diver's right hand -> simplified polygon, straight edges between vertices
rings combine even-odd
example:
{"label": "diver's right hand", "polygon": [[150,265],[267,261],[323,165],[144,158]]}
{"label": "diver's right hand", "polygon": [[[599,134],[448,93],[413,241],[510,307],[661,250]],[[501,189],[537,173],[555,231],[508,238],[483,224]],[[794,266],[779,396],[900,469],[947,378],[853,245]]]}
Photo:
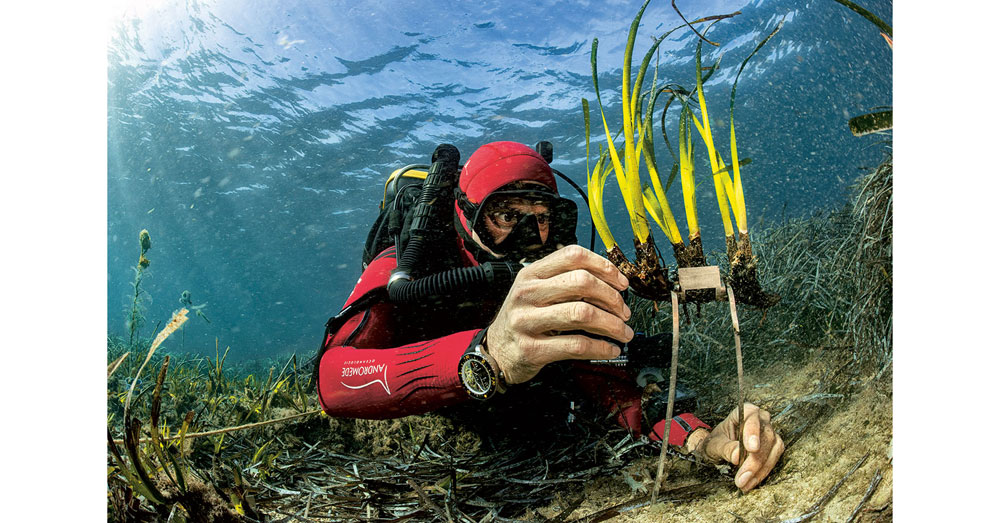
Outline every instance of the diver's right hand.
{"label": "diver's right hand", "polygon": [[633,339],[633,330],[625,324],[631,313],[619,293],[628,287],[628,280],[610,261],[580,246],[574,245],[562,248],[522,269],[518,274],[497,316],[488,328],[486,339],[487,352],[496,360],[509,385],[529,381],[549,362],[572,359],[612,359],[620,354],[620,348],[610,342],[578,334],[562,334],[566,332],[581,330],[625,343]]}

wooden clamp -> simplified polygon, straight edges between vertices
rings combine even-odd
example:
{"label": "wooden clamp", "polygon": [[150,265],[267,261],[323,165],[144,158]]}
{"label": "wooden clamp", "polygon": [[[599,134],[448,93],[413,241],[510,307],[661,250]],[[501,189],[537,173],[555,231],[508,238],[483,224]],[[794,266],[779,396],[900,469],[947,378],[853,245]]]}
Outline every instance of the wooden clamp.
{"label": "wooden clamp", "polygon": [[727,300],[727,288],[723,285],[719,266],[703,266],[697,267],[678,268],[679,301],[682,303],[693,302],[723,301]]}
{"label": "wooden clamp", "polygon": [[[679,328],[679,303],[694,302],[728,301],[730,309],[734,331],[737,366],[739,402],[738,406],[739,424],[738,433],[742,434],[745,398],[744,394],[742,356],[739,327],[734,293],[722,283],[721,273],[718,266],[678,268],[678,291],[671,291],[672,317],[672,352],[668,401],[657,474],[651,496],[651,504],[655,502],[663,480],[664,467],[673,415],[673,410],[676,392],[676,381],[679,352],[680,333]],[[740,436],[738,437],[740,451],[738,467],[747,454]]]}

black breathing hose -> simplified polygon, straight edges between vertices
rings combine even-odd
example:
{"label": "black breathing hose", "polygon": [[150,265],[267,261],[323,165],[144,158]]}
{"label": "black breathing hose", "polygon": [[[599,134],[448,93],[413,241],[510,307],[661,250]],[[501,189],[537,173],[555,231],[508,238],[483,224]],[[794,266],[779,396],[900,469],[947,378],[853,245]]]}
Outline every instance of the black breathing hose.
{"label": "black breathing hose", "polygon": [[449,203],[458,175],[459,150],[452,145],[442,143],[435,150],[432,156],[432,165],[423,184],[420,196],[415,205],[410,230],[410,238],[405,251],[400,255],[397,268],[392,271],[388,285],[391,297],[395,282],[414,280],[423,262],[427,248],[435,237],[441,236],[443,230],[442,223],[448,223],[444,218],[451,212]]}
{"label": "black breathing hose", "polygon": [[451,220],[454,187],[458,182],[459,150],[450,144],[443,144],[438,146],[432,156],[432,163],[416,204],[410,228],[410,238],[387,285],[389,301],[395,303],[417,303],[432,297],[473,297],[509,288],[521,265],[517,263],[503,262],[490,262],[475,267],[457,268],[422,276],[419,271],[434,263],[427,255],[433,256],[432,248],[447,230]]}
{"label": "black breathing hose", "polygon": [[488,262],[478,266],[452,269],[440,272],[415,280],[404,280],[398,279],[390,282],[388,288],[390,301],[394,303],[417,303],[425,301],[430,297],[454,299],[463,301],[486,297],[498,297],[501,290],[505,291],[509,288],[522,265],[518,263],[506,262]]}
{"label": "black breathing hose", "polygon": [[[390,301],[396,303],[413,303],[431,296],[473,296],[478,293],[488,292],[494,288],[508,288],[522,265],[508,262],[489,262],[476,267],[452,269],[422,277],[417,273],[427,265],[426,252],[442,234],[450,220],[452,193],[457,182],[459,167],[459,150],[450,144],[440,144],[432,154],[432,163],[417,202],[410,230],[410,238],[387,285]],[[535,148],[549,164],[552,159],[552,147],[550,142],[539,142]],[[563,178],[579,192],[585,204],[589,205],[587,193],[570,178],[556,169],[552,169],[555,174]],[[595,225],[591,223],[590,250],[594,249]]]}

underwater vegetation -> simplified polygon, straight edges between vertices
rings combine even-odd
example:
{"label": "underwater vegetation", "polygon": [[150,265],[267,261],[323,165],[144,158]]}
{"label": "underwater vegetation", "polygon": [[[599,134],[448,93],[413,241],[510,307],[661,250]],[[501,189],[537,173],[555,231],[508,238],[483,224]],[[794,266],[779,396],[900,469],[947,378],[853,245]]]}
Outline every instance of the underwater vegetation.
{"label": "underwater vegetation", "polygon": [[[729,165],[715,144],[703,85],[719,68],[722,56],[710,68],[702,65],[702,44],[719,45],[705,36],[716,23],[741,13],[717,15],[689,21],[672,5],[685,23],[656,37],[641,62],[633,85],[631,77],[635,38],[648,1],[643,4],[632,23],[625,48],[621,90],[622,126],[613,137],[601,102],[596,59],[598,40],[594,39],[591,55],[592,76],[607,147],[599,147],[597,164],[590,170],[590,122],[589,101],[583,100],[588,168],[588,202],[593,222],[610,259],[629,279],[630,286],[639,298],[653,301],[649,318],[655,320],[656,301],[670,297],[672,304],[673,355],[670,372],[667,418],[673,414],[680,337],[679,302],[700,304],[728,298],[735,341],[737,396],[735,400],[742,421],[745,396],[743,361],[736,301],[766,310],[780,302],[780,295],[765,291],[757,272],[760,263],[751,246],[741,171],[751,161],[738,155],[735,108],[737,83],[748,62],[784,25],[783,17],[741,63],[731,85],[729,115]],[[726,263],[709,266],[703,251],[697,208],[693,135],[696,131],[705,147],[725,233]],[[694,90],[672,82],[658,86],[658,67],[654,67],[651,86],[647,90],[643,84],[653,56],[667,35],[686,27],[697,33]],[[603,204],[604,184],[612,171],[623,198],[633,234],[636,262],[627,259],[608,227]],[[668,94],[661,110],[661,134],[675,161],[664,186],[653,148],[653,117],[660,94]],[[857,312],[855,320],[874,319],[866,325],[891,325],[891,311],[887,321],[864,317],[872,307],[885,307],[881,293],[891,293],[891,281],[874,283],[871,289],[857,290],[858,294],[873,294],[866,302],[866,312]],[[665,194],[680,173],[688,235],[686,244]],[[671,243],[677,265],[676,276],[666,266],[652,236],[647,215],[653,219]],[[679,102],[678,147],[675,155],[666,131],[667,111],[674,101]],[[847,239],[847,243],[880,244],[887,242],[884,228]],[[891,354],[891,340],[887,342],[884,328],[875,336],[882,353],[878,359],[884,371]],[[651,500],[654,504],[662,481],[667,448],[663,444]],[[873,125],[857,135],[884,130],[884,115],[866,115]],[[719,288],[718,275],[692,269],[715,270],[728,265],[725,288]],[[888,189],[891,203],[891,159],[887,159]],[[650,184],[640,179],[640,160],[645,167]],[[851,121],[852,131],[861,125],[857,119]],[[851,4],[852,8],[864,15],[868,12]],[[701,33],[694,26],[707,24]],[[857,347],[855,357],[867,348]],[[729,345],[714,338],[721,347]],[[880,203],[885,196],[874,196]],[[858,360],[872,360],[862,355]]]}
{"label": "underwater vegetation", "polygon": [[[640,64],[633,84],[631,80],[632,56],[638,28],[648,0],[634,17],[628,37],[622,73],[622,125],[616,136],[612,136],[601,102],[596,60],[598,40],[593,41],[591,62],[593,81],[607,145],[599,147],[598,159],[592,170],[589,165],[590,129],[589,102],[583,99],[588,162],[588,201],[595,226],[607,251],[608,258],[626,275],[637,294],[651,300],[667,299],[677,283],[666,266],[651,234],[648,217],[652,217],[671,243],[678,269],[706,266],[697,211],[693,134],[697,132],[705,146],[725,233],[729,267],[728,282],[738,302],[762,308],[773,306],[781,298],[762,289],[757,276],[757,261],[752,250],[740,167],[751,163],[748,158],[739,159],[734,113],[737,81],[748,61],[780,30],[783,19],[742,62],[734,80],[730,97],[729,140],[730,160],[728,164],[716,146],[702,84],[719,68],[720,60],[710,67],[702,67],[702,42],[714,45],[705,35],[714,24],[740,13],[711,16],[688,22],[656,37]],[[671,32],[690,27],[699,37],[695,58],[695,84],[693,89],[674,83],[659,84],[655,66],[650,87],[643,87],[648,67],[660,44]],[[636,256],[635,263],[627,259],[608,227],[603,204],[604,184],[613,171],[624,201],[632,229]],[[664,140],[675,160],[665,185],[662,180],[653,149],[654,115],[660,96],[666,94],[661,110],[661,130]],[[688,236],[686,244],[665,193],[680,174]],[[668,109],[675,100],[680,106],[678,146],[675,155],[666,132],[665,122]],[[644,183],[640,177],[640,159],[651,183]],[[695,301],[713,301],[712,296],[692,297]],[[693,25],[706,23],[707,27],[699,34]]]}
{"label": "underwater vegetation", "polygon": [[851,210],[853,218],[849,232],[851,239],[836,251],[838,258],[847,270],[843,274],[850,288],[853,299],[849,302],[847,326],[850,342],[854,345],[853,356],[861,364],[876,364],[884,372],[892,364],[892,307],[893,179],[892,157],[890,152],[886,159],[875,169],[860,179],[856,186],[857,194]]}
{"label": "underwater vegetation", "polygon": [[[768,361],[796,361],[805,349],[821,348],[832,351],[847,351],[857,368],[881,374],[892,371],[892,242],[893,238],[892,191],[893,167],[891,149],[887,149],[884,162],[860,175],[852,186],[851,202],[836,210],[793,219],[755,232],[755,246],[760,258],[763,285],[788,298],[795,306],[777,306],[765,311],[749,309],[741,313],[743,342],[757,348],[745,354],[748,366]],[[686,309],[681,308],[684,317],[682,335],[690,346],[687,367],[697,373],[710,372],[722,365],[731,366],[731,351],[732,327],[729,316],[706,310],[698,322],[689,317]],[[644,327],[651,333],[670,332],[670,316],[657,312],[648,300],[633,298],[629,304],[638,330]],[[722,253],[712,253],[708,260],[724,264]]]}
{"label": "underwater vegetation", "polygon": [[[110,521],[160,520],[171,521],[244,521],[241,515],[263,519],[253,506],[253,497],[245,492],[243,478],[265,478],[277,453],[268,453],[269,441],[256,442],[250,450],[242,436],[225,438],[231,431],[250,429],[318,413],[314,400],[306,394],[308,374],[299,367],[296,354],[284,362],[260,361],[236,370],[224,368],[229,348],[212,358],[182,353],[163,356],[156,350],[188,320],[188,308],[180,308],[153,339],[141,338],[138,327],[145,323],[140,304],[142,276],[151,263],[145,255],[151,247],[150,234],[144,229],[140,235],[140,259],[132,288],[133,304],[127,313],[130,339],[108,336],[108,515]],[[184,290],[180,302],[190,305],[190,292]],[[192,309],[208,323],[199,305]],[[195,433],[193,427],[217,430]],[[135,349],[146,348],[144,357]]]}
{"label": "underwater vegetation", "polygon": [[[180,311],[154,338],[108,336],[108,498],[108,521],[281,521],[294,514],[303,519],[351,521],[366,518],[428,520],[460,513],[478,520],[488,516],[519,517],[574,482],[620,478],[621,471],[655,455],[657,446],[623,438],[623,433],[599,431],[571,440],[555,438],[543,453],[501,445],[489,448],[459,444],[462,437],[417,420],[394,421],[392,425],[319,416],[308,373],[293,354],[288,360],[259,361],[237,366],[226,364],[230,349],[216,347],[215,357],[163,352],[164,345],[184,324],[187,313]],[[883,163],[856,180],[852,201],[840,210],[792,220],[754,233],[763,275],[761,283],[795,303],[794,307],[772,307],[765,323],[762,310],[745,312],[743,336],[758,349],[747,355],[748,369],[767,369],[779,362],[797,362],[816,352],[848,359],[840,383],[824,378],[813,393],[771,406],[790,450],[833,410],[819,400],[848,396],[852,384],[892,374],[892,160],[890,148]],[[699,321],[684,323],[686,376],[705,385],[703,404],[731,404],[731,388],[714,385],[727,382],[732,370],[730,317],[709,309]],[[732,480],[708,467],[697,483],[668,491],[676,507],[725,491]],[[644,299],[632,299],[634,328],[654,334],[669,329],[668,319]],[[618,499],[587,514],[609,516],[649,505],[649,496]],[[583,495],[566,499],[565,515],[586,501]],[[151,248],[147,233],[140,237],[141,257]],[[707,261],[725,263],[725,253],[707,253]],[[372,444],[372,434],[392,443],[388,448]],[[711,421],[712,411],[698,413]]]}
{"label": "underwater vegetation", "polygon": [[[478,521],[489,516],[520,517],[583,481],[621,481],[621,471],[653,458],[660,446],[629,439],[623,433],[602,429],[568,439],[554,433],[550,448],[466,445],[467,434],[442,429],[425,417],[383,422],[332,419],[319,414],[308,376],[296,357],[234,365],[226,361],[231,349],[217,347],[214,357],[178,353],[164,354],[164,338],[149,357],[154,340],[139,336],[131,346],[123,336],[108,336],[108,521],[250,521],[317,520],[354,521],[365,518],[426,520],[461,514]],[[834,410],[819,400],[850,395],[850,384],[892,376],[892,164],[890,152],[883,163],[857,180],[851,202],[838,211],[790,220],[755,232],[755,246],[760,257],[763,285],[783,295],[794,307],[775,306],[767,312],[752,309],[744,313],[744,340],[758,349],[747,354],[747,367],[752,372],[822,354],[827,358],[847,358],[838,382],[824,377],[814,392],[770,405],[790,451]],[[732,373],[731,320],[723,310],[708,309],[699,321],[684,322],[685,376],[693,383],[704,383],[702,404],[731,406],[734,391],[725,385]],[[697,482],[668,490],[674,508],[729,490],[731,480],[710,466],[701,466]],[[669,317],[655,311],[651,300],[632,298],[633,328],[653,334],[669,330]],[[648,492],[631,498],[626,495],[585,513],[605,517],[650,505]],[[584,494],[565,497],[565,514],[586,503]],[[706,254],[707,261],[725,263],[725,252]],[[685,460],[672,455],[673,478]],[[714,411],[697,412],[712,423]],[[780,468],[772,481],[783,478]]]}
{"label": "underwater vegetation", "polygon": [[[739,393],[736,404],[742,424],[744,399],[742,354],[736,306],[738,302],[766,309],[780,302],[780,296],[763,291],[757,276],[757,261],[752,252],[740,167],[750,162],[739,159],[734,118],[736,86],[747,63],[783,26],[784,17],[742,62],[734,79],[730,96],[730,166],[716,147],[702,84],[719,68],[722,57],[710,68],[702,68],[702,43],[719,46],[704,35],[718,22],[736,16],[739,12],[702,18],[689,23],[674,3],[674,8],[685,23],[654,38],[639,67],[634,85],[631,81],[632,55],[640,22],[648,4],[647,0],[634,17],[626,43],[622,73],[622,142],[619,146],[611,134],[600,97],[597,68],[598,39],[594,39],[591,52],[592,78],[607,145],[599,148],[599,157],[592,172],[589,167],[590,145],[589,102],[583,100],[588,168],[588,203],[594,223],[606,248],[608,258],[623,273],[638,296],[654,301],[669,298],[672,304],[673,338],[668,400],[666,414],[669,419],[673,413],[680,339],[679,328],[679,303],[704,303],[727,299],[730,304],[735,342]],[[696,184],[692,127],[697,130],[705,146],[724,229],[729,271],[726,287],[720,287],[718,268],[708,266],[704,256],[695,195]],[[657,85],[658,67],[654,67],[651,87],[644,92],[644,81],[650,62],[663,40],[673,32],[688,27],[699,37],[695,54],[695,89],[698,105],[695,109],[692,91],[678,84]],[[660,94],[669,94],[661,111],[661,131],[668,149],[672,152],[665,125],[667,111],[675,100],[680,102],[678,152],[665,187],[661,181],[653,147],[653,115]],[[603,187],[612,169],[625,204],[633,234],[636,262],[629,261],[610,232],[603,209]],[[665,194],[680,172],[689,244],[685,244]],[[677,266],[677,278],[672,278],[650,233],[647,215],[651,216],[672,244]],[[651,502],[655,502],[663,476],[667,447],[664,442]],[[643,159],[652,186],[641,183],[639,158]],[[709,23],[701,34],[693,25]],[[741,441],[740,456],[745,456]],[[647,102],[643,115],[643,99]]]}
{"label": "underwater vegetation", "polygon": [[151,239],[148,231],[144,228],[139,234],[140,252],[139,261],[134,269],[135,275],[132,285],[132,302],[127,317],[126,324],[129,334],[129,345],[131,346],[135,339],[136,334],[142,326],[144,321],[143,314],[143,304],[142,300],[144,295],[141,284],[144,272],[150,265],[150,260],[146,257],[146,253],[152,248]]}
{"label": "underwater vegetation", "polygon": [[[509,518],[527,517],[535,508],[563,495],[564,507],[550,517],[587,505],[582,521],[601,513],[605,518],[649,505],[648,484],[637,485],[635,496],[596,501],[572,492],[595,479],[606,484],[622,481],[621,474],[655,458],[660,446],[632,440],[620,431],[602,429],[569,437],[554,428],[549,447],[527,448],[523,444],[467,445],[469,434],[443,429],[427,416],[380,422],[332,419],[319,414],[308,376],[296,357],[234,365],[227,360],[231,349],[217,347],[214,357],[177,353],[165,355],[163,341],[140,373],[148,349],[132,353],[125,337],[108,337],[108,521],[283,521],[316,520],[353,521],[368,518],[420,521],[465,515],[477,521],[492,515]],[[892,154],[856,181],[852,201],[838,210],[790,220],[755,232],[755,248],[760,257],[763,285],[785,296],[795,307],[776,306],[766,312],[753,309],[744,312],[743,340],[757,348],[745,357],[748,371],[759,373],[780,364],[795,364],[817,354],[830,359],[829,373],[840,372],[842,378],[819,377],[815,391],[767,405],[780,425],[790,453],[832,411],[826,399],[846,397],[873,377],[884,380],[892,368],[892,222]],[[727,312],[711,308],[697,321],[683,322],[685,379],[705,385],[698,391],[703,406],[723,405],[727,413],[736,394],[732,386],[732,325]],[[731,490],[731,479],[707,465],[700,465],[692,485],[681,457],[671,455],[672,476],[682,483],[667,485],[673,511],[711,496],[715,504]],[[653,334],[670,330],[670,316],[655,312],[652,301],[632,297],[633,328]],[[789,507],[768,505],[758,498],[749,510],[787,511]],[[138,377],[126,418],[124,410],[129,385]],[[709,252],[706,260],[724,264],[726,253]],[[716,412],[706,409],[696,414],[713,423]],[[141,338],[135,344],[146,349],[154,340]],[[814,498],[794,504],[804,512]],[[787,477],[778,469],[771,482]],[[793,474],[803,475],[801,461]]]}
{"label": "underwater vegetation", "polygon": [[[863,114],[852,118],[849,121],[849,127],[853,135],[860,136],[892,129],[892,109]],[[869,11],[849,0],[834,0],[856,12],[873,24],[880,30],[880,34],[885,40],[891,49],[893,45],[892,38],[892,27]]]}
{"label": "underwater vegetation", "polygon": [[[280,421],[318,414],[315,401],[306,394],[308,374],[301,369],[294,355],[281,366],[272,360],[241,368],[226,368],[225,363],[229,348],[212,358],[189,355],[154,355],[156,345],[142,362],[126,353],[123,339],[109,337],[109,358],[119,354],[108,367],[108,509],[110,521],[154,520],[177,521],[248,521],[242,515],[263,522],[245,482],[265,479],[272,472],[278,452],[273,449],[273,432],[266,427]],[[181,322],[178,317],[159,335],[164,340]],[[127,386],[129,381],[138,385],[134,390]]]}
{"label": "underwater vegetation", "polygon": [[[107,500],[108,521],[215,521],[500,520],[504,518],[536,518],[535,508],[556,499],[563,505],[545,517],[560,521],[595,521],[647,508],[655,515],[647,494],[594,501],[585,498],[594,484],[627,481],[634,493],[649,487],[628,474],[645,459],[654,457],[660,447],[603,427],[569,438],[555,430],[549,446],[540,448],[514,444],[470,445],[468,435],[432,424],[428,417],[380,422],[330,419],[320,414],[309,375],[297,356],[234,365],[217,343],[214,357],[171,351],[191,312],[211,323],[188,290],[181,293],[178,313],[144,338],[143,280],[150,266],[151,236],[144,229],[126,316],[127,337],[108,335]],[[758,371],[818,354],[850,360],[830,373],[842,372],[844,381],[835,383],[824,374],[813,395],[784,398],[769,406],[791,451],[832,409],[822,400],[849,395],[855,383],[892,374],[892,160],[890,147],[885,162],[858,179],[851,202],[842,209],[754,230],[753,252],[747,239],[743,258],[736,258],[761,290],[762,295],[744,294],[743,304],[780,294],[789,305],[745,312],[743,340],[760,349],[747,353],[747,367]],[[651,238],[649,216],[670,239],[678,267],[730,266],[729,280],[735,289],[730,234],[738,252],[741,238],[749,236],[738,169],[751,163],[737,156],[731,93],[729,160],[707,144],[711,137],[702,86],[720,64],[702,67],[698,44],[694,85],[660,84],[654,68],[651,88],[627,79],[633,153],[629,159],[624,123],[589,174],[592,212],[600,214],[605,248],[617,247],[603,219],[602,190],[612,171],[623,186],[640,190],[628,193],[637,227],[645,226],[646,242],[636,236],[637,256],[630,279],[642,296],[656,299],[675,282]],[[684,323],[686,377],[705,384],[703,405],[732,405],[732,323],[725,311],[709,310],[699,320]],[[694,134],[700,136],[708,155],[721,212],[736,225],[727,231],[727,253],[703,253],[694,194]],[[670,511],[696,500],[729,496],[732,479],[712,467],[672,456],[672,467],[695,467],[693,483],[670,485]],[[749,509],[723,516],[750,520],[803,503],[802,509],[815,516],[800,492],[788,490],[791,476],[804,476],[800,460],[788,474],[777,468],[772,477],[782,495],[770,503],[758,495]],[[666,106],[661,111],[660,128],[675,163],[663,184],[652,150],[657,99],[682,110],[676,143],[665,135]],[[669,331],[669,321],[649,299],[632,299],[633,328],[652,334]],[[684,239],[664,194],[680,175],[688,237]],[[730,15],[691,21],[689,26],[704,27]],[[650,184],[638,179],[639,165],[646,165]],[[715,411],[697,413],[711,423]],[[621,166],[620,180],[611,151]],[[592,421],[576,421],[591,430]]]}

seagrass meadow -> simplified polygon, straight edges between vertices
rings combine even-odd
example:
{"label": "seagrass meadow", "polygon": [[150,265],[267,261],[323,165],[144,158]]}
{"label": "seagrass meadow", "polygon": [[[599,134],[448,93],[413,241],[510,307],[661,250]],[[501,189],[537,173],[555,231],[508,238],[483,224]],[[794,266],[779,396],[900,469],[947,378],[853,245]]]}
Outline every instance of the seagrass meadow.
{"label": "seagrass meadow", "polygon": [[[479,1],[481,11],[463,18],[446,2],[361,2],[350,9],[313,2],[264,3],[248,18],[241,2],[193,2],[130,13],[118,21],[108,53],[108,139],[107,520],[117,522],[542,521],[887,521],[893,518],[893,163],[891,106],[892,78],[892,2],[874,1],[865,8],[847,0],[678,2],[572,3]],[[612,417],[538,379],[517,386],[527,401],[516,409],[472,401],[423,415],[385,421],[327,417],[318,404],[311,347],[358,277],[355,263],[389,171],[425,160],[438,143],[452,143],[466,154],[495,139],[550,145],[551,165],[577,178],[586,190],[559,192],[578,204],[577,239],[595,245],[629,278],[630,327],[649,336],[672,331],[679,316],[678,381],[695,393],[694,414],[714,427],[744,400],[767,410],[787,449],[765,482],[744,495],[734,484],[734,468],[699,461],[617,427]],[[680,271],[719,268],[729,305],[705,286],[684,290]],[[558,376],[564,361],[542,369]]]}
{"label": "seagrass meadow", "polygon": [[[733,470],[668,454],[666,479],[654,505],[649,502],[660,446],[598,420],[581,418],[553,426],[551,432],[528,440],[498,431],[484,432],[455,418],[434,414],[384,421],[334,419],[319,412],[307,354],[229,364],[225,346],[211,356],[183,353],[176,331],[158,339],[148,338],[184,323],[184,312],[150,328],[137,299],[129,313],[129,337],[108,336],[107,429],[107,505],[109,521],[605,521],[883,521],[892,519],[892,147],[884,144],[885,161],[855,177],[850,199],[838,208],[759,227],[752,233],[761,285],[783,297],[767,310],[740,308],[747,400],[767,409],[788,447],[774,472],[760,487],[742,496],[733,484]],[[713,425],[727,415],[737,394],[729,310],[720,303],[682,310],[680,378],[699,394],[698,416]],[[670,305],[634,299],[632,327],[654,334],[670,329]],[[141,236],[134,296],[142,296],[143,271],[155,270],[157,259],[146,255],[157,231]],[[709,261],[726,267],[726,253],[708,252]]]}

